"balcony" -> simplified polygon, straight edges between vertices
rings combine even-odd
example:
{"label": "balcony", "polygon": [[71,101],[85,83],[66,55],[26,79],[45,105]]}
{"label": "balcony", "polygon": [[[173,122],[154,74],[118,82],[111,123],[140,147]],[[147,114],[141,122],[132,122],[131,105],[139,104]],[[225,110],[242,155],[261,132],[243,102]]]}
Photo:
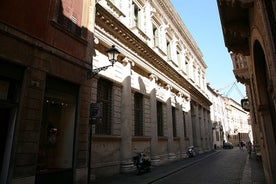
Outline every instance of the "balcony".
{"label": "balcony", "polygon": [[248,69],[246,56],[245,56],[241,54],[231,53],[231,56],[233,64],[233,72],[235,76],[238,81],[244,84],[249,84],[250,80],[249,70]]}
{"label": "balcony", "polygon": [[228,49],[229,52],[238,53],[240,53],[246,56],[249,55],[249,39],[248,39],[250,35],[249,20],[249,7],[253,6],[254,1],[252,0],[217,0],[218,7],[222,25],[223,33],[225,41],[225,44]]}

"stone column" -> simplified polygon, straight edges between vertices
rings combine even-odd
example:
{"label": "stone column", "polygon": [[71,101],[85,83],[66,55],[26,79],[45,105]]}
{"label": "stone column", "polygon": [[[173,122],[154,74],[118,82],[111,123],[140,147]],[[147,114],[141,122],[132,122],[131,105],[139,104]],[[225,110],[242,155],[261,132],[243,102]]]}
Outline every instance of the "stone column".
{"label": "stone column", "polygon": [[159,165],[160,161],[160,157],[158,155],[158,142],[157,123],[157,111],[156,102],[157,104],[156,97],[156,82],[158,79],[154,74],[150,75],[151,83],[150,102],[150,107],[151,125],[151,147],[150,145],[151,151],[151,159],[152,165]]}
{"label": "stone column", "polygon": [[188,109],[188,111],[185,117],[186,123],[186,128],[187,136],[189,139],[189,141],[188,146],[193,145],[195,145],[193,136],[193,132],[192,117],[192,113],[191,108],[192,110],[191,105],[193,105],[189,102],[190,109]]}
{"label": "stone column", "polygon": [[127,57],[123,61],[125,62],[124,71],[125,77],[122,83],[122,92],[121,123],[121,147],[120,151],[121,157],[121,163],[120,168],[122,173],[132,172],[133,168],[132,155],[132,107],[131,84],[131,63]]}
{"label": "stone column", "polygon": [[208,149],[208,132],[207,131],[209,130],[208,127],[207,112],[207,111],[204,107],[203,111],[204,109],[203,113],[204,127],[204,150],[207,151]]}
{"label": "stone column", "polygon": [[198,147],[199,145],[199,153],[202,153],[204,149],[204,135],[203,131],[204,133],[203,127],[204,129],[203,113],[203,109],[198,103],[198,129],[199,135],[198,137],[199,143]]}
{"label": "stone column", "polygon": [[192,120],[193,126],[193,130],[194,146],[195,146],[197,150],[195,151],[200,151],[201,145],[201,138],[200,131],[199,114],[199,109],[198,104],[193,104]]}
{"label": "stone column", "polygon": [[179,145],[180,151],[180,157],[183,158],[186,156],[185,143],[184,130],[185,132],[184,128],[183,115],[182,105],[181,105],[183,101],[182,96],[181,92],[180,94],[179,92],[178,100],[176,104],[176,108],[177,110],[176,114],[177,118],[176,121],[177,119],[177,134],[180,139]]}
{"label": "stone column", "polygon": [[172,117],[172,113],[171,96],[171,86],[169,85],[167,85],[167,98],[168,96],[166,103],[167,101],[166,106],[167,123],[167,129],[168,145],[168,159],[170,160],[174,160],[176,157],[175,153],[173,151],[173,130]]}

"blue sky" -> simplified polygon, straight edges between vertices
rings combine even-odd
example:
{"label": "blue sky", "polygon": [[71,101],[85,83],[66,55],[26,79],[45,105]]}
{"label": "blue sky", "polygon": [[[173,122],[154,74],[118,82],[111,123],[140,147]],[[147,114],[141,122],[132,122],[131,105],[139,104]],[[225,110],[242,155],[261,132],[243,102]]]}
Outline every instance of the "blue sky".
{"label": "blue sky", "polygon": [[242,97],[245,96],[245,90],[244,86],[240,83],[237,84],[238,88],[241,92],[242,96],[241,95],[234,85],[231,91],[230,89],[232,85],[228,85],[236,81],[235,77],[233,73],[233,67],[231,58],[225,46],[221,26],[216,0],[171,0],[171,2],[182,19],[187,28],[203,54],[203,59],[208,67],[206,71],[206,80],[210,83],[212,88],[217,89],[225,88],[221,93],[226,95],[228,92],[228,97],[229,97],[239,102]]}

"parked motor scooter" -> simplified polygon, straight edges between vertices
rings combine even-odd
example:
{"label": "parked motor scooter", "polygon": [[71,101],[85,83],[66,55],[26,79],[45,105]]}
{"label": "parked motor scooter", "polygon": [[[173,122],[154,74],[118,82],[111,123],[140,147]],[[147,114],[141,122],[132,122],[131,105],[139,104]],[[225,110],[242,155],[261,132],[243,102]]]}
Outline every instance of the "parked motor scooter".
{"label": "parked motor scooter", "polygon": [[189,158],[193,157],[194,155],[194,146],[189,146],[187,149],[186,153]]}
{"label": "parked motor scooter", "polygon": [[133,157],[133,161],[135,166],[136,166],[138,173],[139,174],[141,174],[143,172],[149,172],[151,169],[151,162],[150,160],[145,158],[145,154],[142,152],[138,153],[137,154],[137,155]]}

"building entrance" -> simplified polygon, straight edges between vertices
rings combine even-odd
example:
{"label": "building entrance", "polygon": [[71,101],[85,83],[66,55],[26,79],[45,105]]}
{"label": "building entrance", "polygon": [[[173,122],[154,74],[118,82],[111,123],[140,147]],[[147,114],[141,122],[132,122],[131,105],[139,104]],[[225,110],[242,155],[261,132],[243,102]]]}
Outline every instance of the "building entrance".
{"label": "building entrance", "polygon": [[0,129],[0,173],[2,173],[3,162],[4,158],[5,149],[7,138],[9,124],[10,116],[10,111],[9,109],[4,107],[0,107],[0,116],[1,120]]}
{"label": "building entrance", "polygon": [[9,174],[10,165],[10,161],[12,158],[12,153],[16,122],[17,113],[19,101],[20,101],[21,83],[22,77],[23,79],[24,68],[7,62],[3,62],[0,59],[0,172],[1,174],[0,179],[0,183],[7,183],[7,178]]}

